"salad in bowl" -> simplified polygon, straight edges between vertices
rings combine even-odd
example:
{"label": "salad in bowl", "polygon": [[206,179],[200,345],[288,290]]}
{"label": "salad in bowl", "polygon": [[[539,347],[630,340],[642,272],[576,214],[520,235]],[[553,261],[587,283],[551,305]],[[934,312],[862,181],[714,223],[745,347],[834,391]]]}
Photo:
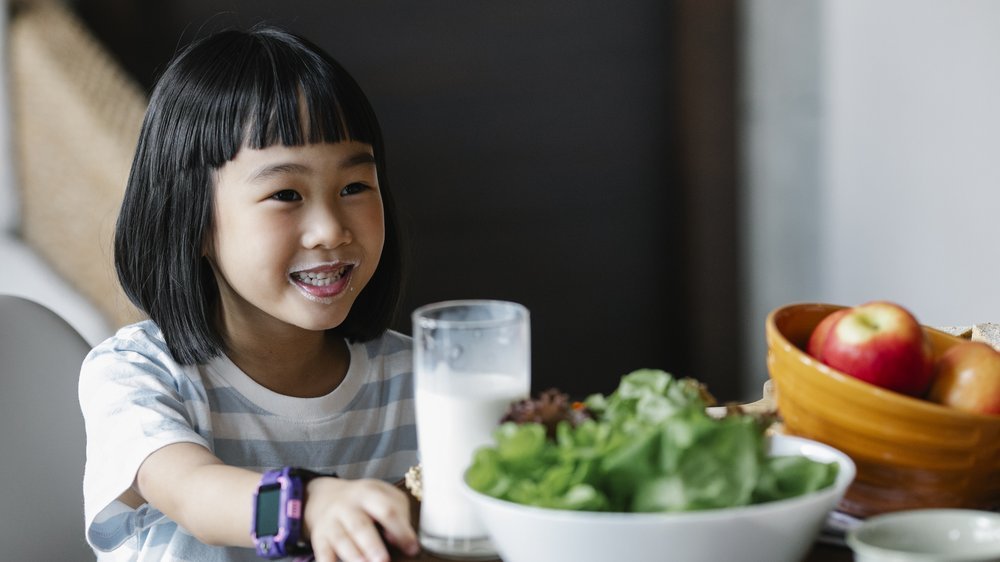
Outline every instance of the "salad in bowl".
{"label": "salad in bowl", "polygon": [[504,562],[525,562],[541,560],[663,560],[665,551],[677,560],[799,560],[809,548],[827,516],[854,477],[855,466],[845,454],[818,442],[766,432],[773,418],[737,412],[718,418],[705,412],[710,400],[700,383],[655,370],[639,370],[623,377],[617,389],[607,396],[596,394],[576,403],[552,390],[535,401],[514,403],[494,434],[494,444],[478,449],[465,475],[466,490]]}

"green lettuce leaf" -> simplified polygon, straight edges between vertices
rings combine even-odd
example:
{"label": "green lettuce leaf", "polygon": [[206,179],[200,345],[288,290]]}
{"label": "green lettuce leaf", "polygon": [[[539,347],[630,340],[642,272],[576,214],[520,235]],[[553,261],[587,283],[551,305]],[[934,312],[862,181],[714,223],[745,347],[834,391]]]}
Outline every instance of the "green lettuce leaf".
{"label": "green lettuce leaf", "polygon": [[472,488],[491,496],[524,504],[560,509],[604,511],[671,512],[722,508],[776,500],[808,493],[832,485],[837,473],[837,463],[818,463],[804,457],[766,457],[764,427],[754,417],[737,415],[716,419],[707,415],[698,385],[692,381],[675,379],[664,371],[642,370],[623,376],[618,388],[608,396],[594,394],[584,402],[596,417],[573,427],[567,421],[558,424],[554,440],[547,439],[544,425],[504,423],[494,433],[495,445],[477,450],[464,478]]}

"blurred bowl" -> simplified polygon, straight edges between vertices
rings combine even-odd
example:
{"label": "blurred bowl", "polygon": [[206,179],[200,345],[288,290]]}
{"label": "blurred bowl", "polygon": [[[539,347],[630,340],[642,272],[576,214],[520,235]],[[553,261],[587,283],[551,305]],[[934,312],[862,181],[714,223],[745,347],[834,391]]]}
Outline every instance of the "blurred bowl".
{"label": "blurred bowl", "polygon": [[890,513],[873,517],[849,532],[846,541],[855,553],[857,562],[984,562],[1000,560],[1000,514],[974,510],[929,509]]}
{"label": "blurred bowl", "polygon": [[465,486],[465,493],[472,501],[502,559],[506,562],[528,562],[566,560],[577,562],[605,562],[609,560],[627,560],[631,562],[654,562],[667,558],[692,562],[717,562],[721,560],[766,560],[770,562],[800,561],[811,547],[828,514],[832,510],[854,476],[855,468],[848,456],[829,446],[806,439],[777,435],[770,438],[769,446],[771,455],[803,455],[822,462],[838,462],[839,468],[837,479],[831,487],[798,497],[748,506],[679,513],[619,513],[568,511],[527,506],[487,496]]}
{"label": "blurred bowl", "polygon": [[[776,387],[778,409],[786,432],[826,443],[848,454],[857,465],[857,477],[840,503],[839,510],[862,517],[898,510],[938,507],[994,509],[1000,505],[1000,417],[965,412],[880,388],[830,368],[809,356],[804,350],[812,330],[827,314],[845,307],[826,304],[794,304],[774,309],[767,318],[768,368]],[[925,326],[937,357],[949,347],[964,340]]]}

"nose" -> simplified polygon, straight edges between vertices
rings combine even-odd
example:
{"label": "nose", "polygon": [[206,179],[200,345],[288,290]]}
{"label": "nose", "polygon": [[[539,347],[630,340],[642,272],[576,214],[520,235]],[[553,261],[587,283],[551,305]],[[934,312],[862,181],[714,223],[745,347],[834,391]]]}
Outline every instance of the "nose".
{"label": "nose", "polygon": [[307,213],[302,232],[302,245],[306,248],[323,248],[328,249],[337,247],[351,242],[353,237],[341,213],[333,206],[317,205]]}

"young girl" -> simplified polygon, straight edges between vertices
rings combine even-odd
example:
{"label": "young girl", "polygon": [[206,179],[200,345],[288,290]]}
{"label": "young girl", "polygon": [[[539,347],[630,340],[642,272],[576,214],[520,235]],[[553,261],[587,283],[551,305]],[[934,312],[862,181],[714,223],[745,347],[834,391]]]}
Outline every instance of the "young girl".
{"label": "young girl", "polygon": [[381,131],[368,101],[349,74],[317,46],[277,28],[259,27],[248,32],[224,31],[192,44],[170,63],[152,94],[128,182],[115,237],[115,264],[125,292],[150,319],[125,328],[90,352],[81,369],[80,396],[88,438],[84,485],[87,539],[103,560],[247,560],[293,553],[311,546],[318,560],[388,560],[384,539],[412,555],[418,548],[405,495],[393,486],[416,461],[410,340],[387,329],[401,290],[401,262],[392,202],[386,181]]}

